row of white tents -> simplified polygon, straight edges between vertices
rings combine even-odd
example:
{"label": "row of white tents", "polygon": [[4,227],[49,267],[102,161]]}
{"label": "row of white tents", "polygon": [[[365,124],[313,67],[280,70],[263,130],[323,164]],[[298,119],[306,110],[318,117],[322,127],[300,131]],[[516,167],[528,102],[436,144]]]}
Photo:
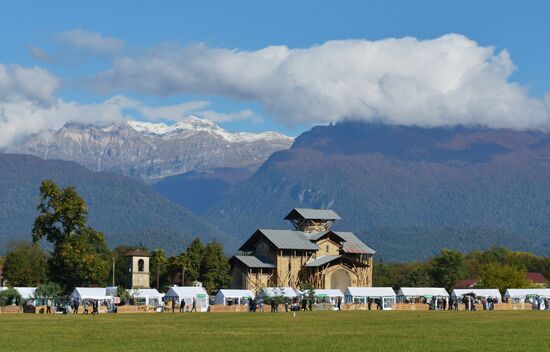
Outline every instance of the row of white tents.
{"label": "row of white tents", "polygon": [[[409,301],[418,298],[434,299],[454,297],[460,299],[465,295],[474,294],[478,297],[503,299],[498,289],[454,289],[450,295],[444,288],[430,287],[403,287],[396,292],[390,287],[348,287],[344,293],[336,289],[314,289],[313,293],[316,301],[335,304],[339,299],[346,303],[365,304],[370,301],[377,300],[381,304],[383,309],[390,309],[395,302]],[[129,291],[130,296],[139,304],[143,304],[151,306],[162,306],[166,301],[173,300],[179,305],[183,300],[186,306],[191,308],[194,300],[197,311],[207,311],[209,306],[209,297],[204,287],[180,287],[171,287],[165,294],[160,293],[155,289],[134,289]],[[289,287],[272,287],[261,289],[256,297],[250,290],[230,289],[220,289],[214,299],[214,304],[230,305],[235,304],[247,304],[251,300],[257,298],[263,298],[268,304],[271,297],[283,297],[291,299],[299,299],[309,294],[305,291],[295,290]],[[93,300],[108,303],[114,303],[115,298],[109,290],[105,288],[76,287],[71,295],[71,301],[77,301],[80,305]],[[503,296],[505,300],[518,303],[523,302],[530,297],[550,298],[550,288],[528,288],[526,289],[508,289]],[[36,287],[14,287],[24,300],[34,300]]]}

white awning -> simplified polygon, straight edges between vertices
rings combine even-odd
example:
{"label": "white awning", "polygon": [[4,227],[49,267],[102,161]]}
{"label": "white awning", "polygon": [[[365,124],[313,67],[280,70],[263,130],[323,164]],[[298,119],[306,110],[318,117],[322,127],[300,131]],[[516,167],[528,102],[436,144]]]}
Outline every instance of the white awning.
{"label": "white awning", "polygon": [[399,289],[397,296],[414,297],[425,297],[429,296],[444,297],[448,297],[449,295],[445,288],[431,287],[403,287]]}
{"label": "white awning", "polygon": [[36,289],[36,287],[14,287],[14,289],[18,292],[21,297],[22,298],[27,300],[30,299],[34,298],[34,294]]}
{"label": "white awning", "polygon": [[82,287],[78,287],[73,290],[71,295],[71,299],[76,299],[81,301],[85,299],[102,300],[110,300],[114,298],[111,296],[107,296],[106,292],[106,288],[98,288]]}
{"label": "white awning", "polygon": [[174,286],[169,289],[165,295],[165,298],[175,298],[179,300],[186,298],[207,298],[208,296],[207,291],[203,287],[187,286]]}
{"label": "white awning", "polygon": [[470,289],[454,289],[452,292],[452,296],[456,297],[460,297],[466,294],[473,293],[477,296],[480,297],[486,297],[484,298],[491,297],[495,297],[501,300],[501,295],[499,290],[497,289],[486,289],[472,288]]}
{"label": "white awning", "polygon": [[526,288],[524,289],[509,289],[505,292],[504,297],[509,298],[517,298],[522,299],[529,295],[537,295],[541,297],[548,298],[550,298],[550,288]]}
{"label": "white awning", "polygon": [[133,289],[128,292],[130,296],[134,297],[149,298],[159,298],[159,299],[163,297],[156,289]]}
{"label": "white awning", "polygon": [[277,297],[282,296],[288,298],[293,298],[297,297],[297,294],[295,290],[290,287],[283,287],[279,288],[275,287],[265,287],[267,288],[263,288],[258,294],[258,297]]}
{"label": "white awning", "polygon": [[396,295],[394,290],[390,287],[348,287],[344,294],[345,296],[358,297],[391,297]]}

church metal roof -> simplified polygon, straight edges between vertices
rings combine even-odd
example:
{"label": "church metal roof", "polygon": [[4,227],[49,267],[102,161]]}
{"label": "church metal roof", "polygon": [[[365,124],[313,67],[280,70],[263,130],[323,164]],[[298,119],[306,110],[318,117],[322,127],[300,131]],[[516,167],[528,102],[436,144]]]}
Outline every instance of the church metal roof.
{"label": "church metal roof", "polygon": [[331,209],[318,209],[298,208],[294,208],[285,218],[286,220],[293,219],[300,219],[323,220],[338,220],[342,218]]}
{"label": "church metal roof", "polygon": [[289,249],[308,250],[317,251],[319,248],[317,244],[311,242],[307,233],[299,231],[291,230],[280,230],[262,229],[258,229],[252,237],[241,246],[240,250],[246,250],[247,246],[249,242],[256,234],[260,233],[264,236],[271,242],[279,249]]}
{"label": "church metal roof", "polygon": [[341,257],[340,255],[328,255],[319,258],[309,263],[306,263],[305,267],[317,267],[331,262],[332,261]]}
{"label": "church metal roof", "polygon": [[275,265],[269,263],[265,263],[263,262],[258,258],[254,256],[245,256],[237,255],[233,257],[238,260],[248,267],[251,268],[275,268]]}
{"label": "church metal roof", "polygon": [[343,247],[343,251],[346,253],[359,254],[374,254],[377,252],[371,248],[358,238],[351,232],[334,232],[339,236],[344,239],[345,242],[342,243]]}

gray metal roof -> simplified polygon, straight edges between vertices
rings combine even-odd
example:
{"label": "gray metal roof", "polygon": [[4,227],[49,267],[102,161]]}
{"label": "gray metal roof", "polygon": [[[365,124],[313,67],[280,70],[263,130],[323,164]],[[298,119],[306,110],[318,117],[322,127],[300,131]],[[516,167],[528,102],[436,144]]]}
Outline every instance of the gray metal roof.
{"label": "gray metal roof", "polygon": [[338,220],[342,218],[332,210],[328,209],[318,209],[298,208],[294,208],[284,219],[294,219],[298,218],[301,219],[324,220]]}
{"label": "gray metal roof", "polygon": [[368,246],[358,238],[351,232],[335,232],[338,236],[342,237],[345,241],[343,244],[343,251],[347,253],[366,254],[374,254],[377,252]]}
{"label": "gray metal roof", "polygon": [[260,232],[279,249],[289,249],[310,250],[317,251],[319,248],[317,244],[311,242],[307,233],[299,231],[291,230],[281,230],[259,229],[258,231]]}
{"label": "gray metal roof", "polygon": [[317,267],[328,263],[336,259],[342,257],[339,255],[328,255],[319,258],[305,265],[307,267]]}
{"label": "gray metal roof", "polygon": [[275,265],[269,263],[265,263],[263,262],[258,258],[254,256],[244,256],[236,255],[234,257],[245,265],[250,268],[275,268]]}

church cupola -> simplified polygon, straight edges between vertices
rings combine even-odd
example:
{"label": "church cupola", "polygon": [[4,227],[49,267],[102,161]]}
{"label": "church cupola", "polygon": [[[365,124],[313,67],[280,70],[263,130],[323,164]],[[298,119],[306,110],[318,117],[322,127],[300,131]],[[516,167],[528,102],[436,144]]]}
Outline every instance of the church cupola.
{"label": "church cupola", "polygon": [[334,221],[341,219],[333,210],[327,209],[313,209],[295,208],[284,218],[290,221],[297,230],[308,233],[321,232],[325,232],[330,230]]}

